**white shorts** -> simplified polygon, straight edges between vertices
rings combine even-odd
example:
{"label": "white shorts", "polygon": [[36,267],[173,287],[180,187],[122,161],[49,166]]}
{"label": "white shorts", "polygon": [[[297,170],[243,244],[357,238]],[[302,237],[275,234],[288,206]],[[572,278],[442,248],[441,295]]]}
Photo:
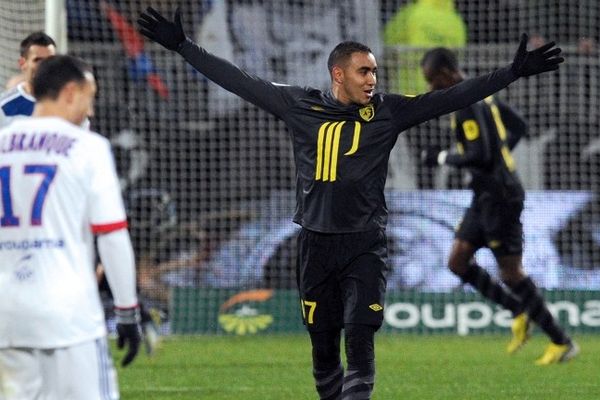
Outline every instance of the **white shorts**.
{"label": "white shorts", "polygon": [[65,348],[52,349],[6,348],[0,349],[0,400],[119,400],[119,395],[115,370],[108,348],[106,338],[102,338]]}

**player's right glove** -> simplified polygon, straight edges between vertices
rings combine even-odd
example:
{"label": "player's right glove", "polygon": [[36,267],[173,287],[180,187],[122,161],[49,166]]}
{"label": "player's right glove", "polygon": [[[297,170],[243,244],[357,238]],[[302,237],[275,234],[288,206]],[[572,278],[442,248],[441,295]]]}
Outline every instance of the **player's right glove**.
{"label": "player's right glove", "polygon": [[141,34],[145,36],[149,39],[158,43],[169,50],[176,51],[186,38],[182,27],[181,12],[179,7],[175,10],[173,22],[167,20],[159,13],[151,7],[147,7],[146,12],[142,13],[137,21],[140,26],[139,30]]}
{"label": "player's right glove", "polygon": [[140,318],[139,310],[138,306],[133,308],[122,309],[116,308],[115,313],[117,321],[117,347],[122,350],[127,344],[127,353],[120,364],[124,367],[131,363],[138,353],[141,341]]}
{"label": "player's right glove", "polygon": [[558,69],[560,63],[564,62],[564,57],[556,57],[563,51],[559,48],[553,48],[556,42],[551,42],[531,51],[527,51],[528,35],[524,32],[521,36],[520,43],[511,67],[512,71],[519,77],[525,77],[541,73]]}
{"label": "player's right glove", "polygon": [[438,146],[430,146],[421,151],[421,160],[425,165],[429,167],[433,167],[444,164],[447,155],[447,151],[443,150]]}

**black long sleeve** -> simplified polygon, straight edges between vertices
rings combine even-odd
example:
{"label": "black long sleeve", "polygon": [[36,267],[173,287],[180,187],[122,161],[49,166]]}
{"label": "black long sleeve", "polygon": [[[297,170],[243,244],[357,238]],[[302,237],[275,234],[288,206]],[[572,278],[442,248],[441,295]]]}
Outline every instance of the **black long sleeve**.
{"label": "black long sleeve", "polygon": [[503,89],[518,78],[512,71],[510,65],[494,71],[488,74],[465,80],[447,89],[432,91],[418,96],[386,95],[387,99],[392,100],[395,104],[391,106],[399,131],[405,130],[435,117],[465,108]]}
{"label": "black long sleeve", "polygon": [[251,103],[271,113],[281,119],[288,108],[294,101],[295,97],[305,93],[305,89],[299,87],[277,84],[262,79],[243,70],[226,60],[213,55],[187,38],[177,51],[186,61],[199,72],[218,85]]}

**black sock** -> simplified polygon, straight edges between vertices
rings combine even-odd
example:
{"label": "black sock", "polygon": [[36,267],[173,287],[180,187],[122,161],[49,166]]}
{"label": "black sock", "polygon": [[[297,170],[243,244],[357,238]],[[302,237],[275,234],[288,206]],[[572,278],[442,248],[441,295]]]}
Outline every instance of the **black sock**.
{"label": "black sock", "polygon": [[491,277],[488,272],[477,264],[471,264],[465,274],[461,276],[459,276],[464,283],[469,283],[480,293],[486,298],[498,304],[511,311],[514,317],[524,311],[524,306],[520,300],[504,288],[500,283],[500,282]]}
{"label": "black sock", "polygon": [[340,400],[342,389],[344,373],[340,357],[340,342],[341,332],[337,329],[336,331],[316,332],[310,332],[312,345],[313,373],[317,392],[321,400]]}
{"label": "black sock", "polygon": [[545,301],[530,277],[527,277],[512,287],[512,289],[522,300],[524,306],[529,316],[550,338],[553,343],[558,344],[565,344],[570,342],[569,338],[565,333],[563,329],[559,326],[547,307]]}
{"label": "black sock", "polygon": [[345,329],[345,334],[346,354],[348,365],[344,380],[342,392],[342,400],[367,400],[371,398],[371,394],[374,386],[375,370],[374,337],[376,328],[372,326],[359,324],[346,324]]}

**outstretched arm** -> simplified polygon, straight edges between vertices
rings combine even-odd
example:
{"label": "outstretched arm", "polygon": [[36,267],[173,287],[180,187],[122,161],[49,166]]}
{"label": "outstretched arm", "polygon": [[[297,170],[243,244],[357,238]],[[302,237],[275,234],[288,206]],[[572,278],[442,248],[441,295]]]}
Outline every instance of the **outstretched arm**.
{"label": "outstretched arm", "polygon": [[465,80],[447,89],[429,92],[415,97],[401,97],[396,106],[395,114],[400,130],[404,130],[410,127],[444,114],[464,108],[504,88],[517,79],[558,69],[564,58],[560,57],[561,49],[555,47],[554,41],[531,51],[526,50],[528,36],[523,34],[512,64],[483,76]]}
{"label": "outstretched arm", "polygon": [[293,93],[303,91],[299,88],[275,84],[248,73],[231,63],[208,52],[185,36],[182,26],[180,7],[176,9],[173,22],[167,20],[150,6],[139,18],[140,32],[149,39],[158,43],[169,50],[176,51],[191,65],[210,80],[227,90],[235,94],[257,106],[281,118],[293,100]]}

